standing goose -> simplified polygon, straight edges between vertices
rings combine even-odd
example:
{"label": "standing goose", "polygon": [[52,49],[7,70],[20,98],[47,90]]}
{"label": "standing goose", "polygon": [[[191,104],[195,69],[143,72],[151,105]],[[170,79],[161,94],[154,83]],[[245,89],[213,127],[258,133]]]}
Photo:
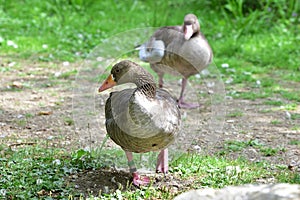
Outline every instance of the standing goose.
{"label": "standing goose", "polygon": [[111,73],[101,86],[98,91],[101,92],[116,85],[128,83],[134,83],[137,87],[133,89],[126,89],[116,92],[112,92],[107,100],[105,105],[106,129],[110,138],[124,150],[127,157],[130,171],[133,175],[133,185],[147,185],[149,182],[149,178],[139,176],[133,160],[132,152],[141,153],[160,150],[155,171],[166,173],[168,170],[168,153],[167,146],[171,144],[179,132],[181,120],[180,113],[176,100],[166,91],[161,89],[156,88],[154,80],[150,73],[137,64],[128,60],[123,60],[113,66]]}
{"label": "standing goose", "polygon": [[168,26],[157,29],[149,40],[140,47],[139,56],[142,61],[149,62],[151,67],[159,76],[159,87],[163,87],[163,77],[164,73],[177,72],[183,76],[181,92],[178,101],[178,105],[182,108],[194,108],[199,106],[199,104],[193,104],[184,102],[184,91],[189,77],[198,73],[205,68],[211,63],[213,55],[211,48],[204,36],[200,31],[200,25],[197,17],[193,14],[187,14],[184,18],[184,22],[182,26]]}

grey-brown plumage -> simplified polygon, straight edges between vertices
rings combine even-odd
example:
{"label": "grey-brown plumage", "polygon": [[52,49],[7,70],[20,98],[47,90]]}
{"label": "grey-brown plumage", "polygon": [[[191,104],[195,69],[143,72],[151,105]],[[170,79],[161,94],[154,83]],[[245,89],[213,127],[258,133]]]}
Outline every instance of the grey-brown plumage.
{"label": "grey-brown plumage", "polygon": [[168,155],[167,146],[173,143],[179,132],[181,121],[180,112],[176,100],[165,90],[156,88],[153,78],[147,71],[135,63],[128,60],[124,60],[114,65],[111,71],[111,75],[107,78],[99,89],[99,93],[118,84],[133,83],[137,86],[135,89],[127,89],[116,92],[112,92],[106,102],[105,108],[106,126],[107,133],[113,141],[124,149],[128,160],[128,164],[133,175],[133,183],[136,185],[145,185],[149,183],[149,178],[146,177],[142,178],[137,174],[133,159],[132,152],[140,153],[160,150],[156,167],[157,171],[165,173],[168,171]]}
{"label": "grey-brown plumage", "polygon": [[150,73],[146,71],[138,65],[130,61],[122,61],[113,67],[112,74],[116,83],[134,82],[138,87],[134,89],[127,89],[117,92],[112,92],[107,100],[105,107],[106,127],[108,133],[113,141],[127,151],[135,152],[142,153],[140,152],[156,151],[165,148],[174,141],[175,138],[178,133],[180,125],[180,113],[176,104],[176,100],[166,91],[161,89],[157,89]]}
{"label": "grey-brown plumage", "polygon": [[[162,107],[152,109],[156,109],[156,111],[152,113],[147,111],[143,106],[139,105],[134,102],[135,90],[131,89],[127,89],[117,93],[113,92],[107,100],[105,108],[106,126],[107,131],[113,141],[117,144],[121,146],[124,150],[139,153],[153,151],[157,151],[165,148],[173,142],[179,131],[180,119],[180,115],[178,110],[169,106],[169,101],[176,106],[176,101],[172,98],[167,97],[169,94],[163,90],[157,90],[155,98],[160,99]],[[160,108],[162,109],[160,113],[157,112]],[[167,114],[167,116],[157,116],[160,115],[164,115]],[[156,124],[160,122],[160,126]],[[169,111],[163,111],[167,109]],[[174,119],[168,119],[169,117]]]}
{"label": "grey-brown plumage", "polygon": [[200,25],[196,16],[192,14],[187,14],[184,19],[184,22],[182,26],[171,26],[163,27],[157,30],[146,43],[141,46],[139,55],[140,59],[146,62],[149,62],[151,67],[159,76],[159,86],[163,87],[163,77],[164,73],[173,73],[175,72],[183,76],[182,87],[181,93],[178,101],[180,106],[189,108],[189,106],[183,102],[183,95],[187,80],[189,77],[198,73],[205,68],[211,63],[213,55],[212,50],[205,37],[200,31]]}

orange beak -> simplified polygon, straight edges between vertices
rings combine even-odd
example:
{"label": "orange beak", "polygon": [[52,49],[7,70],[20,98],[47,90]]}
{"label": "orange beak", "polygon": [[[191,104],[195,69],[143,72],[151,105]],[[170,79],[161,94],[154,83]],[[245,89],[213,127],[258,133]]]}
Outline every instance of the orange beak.
{"label": "orange beak", "polygon": [[113,79],[113,78],[112,74],[110,74],[100,87],[98,90],[98,92],[101,92],[107,89],[114,87],[116,84],[116,83]]}

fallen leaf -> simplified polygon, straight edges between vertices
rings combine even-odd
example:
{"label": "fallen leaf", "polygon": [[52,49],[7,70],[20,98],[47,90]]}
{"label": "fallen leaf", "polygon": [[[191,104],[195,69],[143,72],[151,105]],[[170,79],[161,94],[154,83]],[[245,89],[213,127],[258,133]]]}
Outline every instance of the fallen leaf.
{"label": "fallen leaf", "polygon": [[15,88],[22,88],[23,86],[24,85],[20,82],[16,81],[14,81],[11,86]]}
{"label": "fallen leaf", "polygon": [[52,111],[41,111],[37,114],[40,115],[48,115],[52,114]]}

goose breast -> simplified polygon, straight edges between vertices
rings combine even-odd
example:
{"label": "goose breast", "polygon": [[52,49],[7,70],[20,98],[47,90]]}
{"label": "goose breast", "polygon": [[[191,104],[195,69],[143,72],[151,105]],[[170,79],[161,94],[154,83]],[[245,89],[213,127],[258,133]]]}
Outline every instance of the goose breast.
{"label": "goose breast", "polygon": [[128,89],[115,93],[111,93],[110,97],[107,101],[105,110],[106,118],[106,124],[107,130],[111,130],[109,134],[112,140],[126,150],[139,153],[144,152],[161,150],[173,142],[177,136],[180,125],[180,113],[176,105],[176,101],[163,90],[157,90],[156,100],[148,99],[142,94],[132,89]]}

